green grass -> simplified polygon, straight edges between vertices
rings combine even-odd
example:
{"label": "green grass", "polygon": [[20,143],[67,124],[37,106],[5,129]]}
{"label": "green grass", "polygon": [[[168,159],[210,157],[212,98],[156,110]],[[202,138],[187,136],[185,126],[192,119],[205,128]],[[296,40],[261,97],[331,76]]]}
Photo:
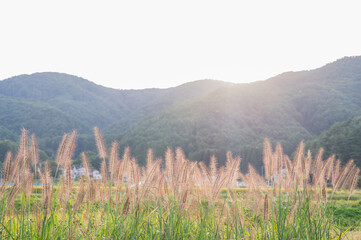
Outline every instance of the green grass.
{"label": "green grass", "polygon": [[[303,143],[301,143],[292,162],[283,153],[279,144],[274,152],[269,142],[265,141],[265,156],[264,160],[267,180],[272,180],[272,186],[266,185],[266,179],[259,175],[250,164],[248,174],[239,173],[241,158],[228,153],[226,166],[218,169],[216,159],[212,158],[209,167],[204,164],[187,160],[179,148],[174,154],[169,148],[165,156],[165,168],[161,167],[161,159],[155,159],[148,153],[147,165],[142,169],[130,155],[130,150],[126,149],[122,160],[118,160],[116,143],[112,145],[112,154],[106,162],[104,150],[101,168],[103,180],[97,181],[86,175],[76,183],[70,178],[71,154],[75,146],[75,131],[61,144],[62,153],[57,161],[65,173],[57,185],[53,186],[54,179],[51,177],[49,165],[45,163],[43,169],[38,171],[43,187],[31,187],[35,175],[31,174],[26,132],[24,129],[21,144],[14,164],[10,153],[6,157],[4,179],[5,184],[14,183],[13,187],[0,187],[0,239],[172,239],[312,239],[352,239],[360,230],[360,214],[361,190],[356,190],[350,199],[347,191],[339,191],[340,188],[353,190],[360,170],[351,161],[342,168],[330,158],[324,161],[318,157],[313,160],[310,154],[304,155]],[[237,178],[241,178],[249,188],[235,188]],[[84,153],[81,160],[87,170],[89,165]],[[105,150],[100,136],[97,136],[99,149]],[[285,177],[273,178],[281,175],[282,165],[286,171]],[[328,179],[333,188],[326,189]],[[332,179],[330,174],[334,166],[338,166],[333,172]],[[32,143],[31,153],[36,152]],[[122,182],[125,175],[128,182]]]}
{"label": "green grass", "polygon": [[[340,199],[321,204],[316,210],[312,198],[305,197],[299,192],[287,197],[283,194],[276,195],[277,198],[270,201],[269,218],[264,218],[263,214],[248,208],[242,202],[247,192],[237,192],[238,201],[234,205],[225,194],[212,205],[206,200],[183,210],[178,202],[171,198],[166,199],[167,205],[163,202],[149,200],[142,202],[137,206],[128,206],[124,200],[117,204],[101,203],[97,202],[93,203],[85,202],[78,211],[74,212],[72,208],[72,201],[69,202],[66,209],[62,209],[54,198],[52,210],[48,216],[40,215],[40,219],[35,212],[35,208],[41,201],[41,193],[37,192],[28,199],[22,194],[15,200],[16,210],[5,212],[6,202],[1,204],[0,233],[3,239],[156,239],[336,239],[341,236],[347,240],[347,235],[341,235],[347,230],[359,231],[361,215],[361,200],[346,202],[342,199],[344,192],[335,193],[334,197]],[[297,211],[291,213],[296,206]],[[357,196],[361,191],[357,191]]]}

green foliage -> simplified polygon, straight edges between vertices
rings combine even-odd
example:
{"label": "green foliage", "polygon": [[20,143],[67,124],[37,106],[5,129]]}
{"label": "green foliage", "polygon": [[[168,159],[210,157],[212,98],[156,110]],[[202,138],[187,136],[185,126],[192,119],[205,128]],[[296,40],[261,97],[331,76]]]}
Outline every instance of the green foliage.
{"label": "green foliage", "polygon": [[336,123],[327,131],[326,131],[314,140],[309,142],[307,145],[311,150],[315,150],[320,148],[324,148],[325,152],[325,157],[335,154],[337,158],[341,159],[344,163],[352,158],[355,161],[356,165],[361,166],[361,127],[361,117],[356,117],[356,118],[342,122]]}
{"label": "green foliage", "polygon": [[351,205],[347,204],[343,204],[339,206],[330,208],[333,210],[334,216],[334,222],[340,227],[344,229],[350,228],[355,229],[360,229],[361,225],[360,226],[361,220],[361,201],[359,201]]}
{"label": "green foliage", "polygon": [[[301,140],[311,140],[323,131],[328,129],[333,123],[361,115],[361,95],[359,91],[361,84],[359,80],[361,76],[361,57],[355,58],[344,58],[317,70],[282,74],[266,81],[248,84],[241,84],[227,87],[219,88],[206,96],[172,108],[163,112],[152,118],[145,120],[129,131],[118,138],[123,146],[130,145],[134,155],[141,161],[146,157],[142,154],[145,148],[150,147],[154,148],[156,155],[160,155],[167,146],[174,147],[178,146],[182,147],[189,158],[196,158],[208,163],[210,155],[214,154],[218,156],[222,165],[225,160],[225,150],[229,150],[243,157],[243,169],[245,169],[248,162],[252,162],[257,169],[261,171],[261,161],[257,157],[261,156],[263,138],[268,137],[272,143],[281,142],[286,153],[290,154]],[[341,144],[331,144],[342,148]]]}
{"label": "green foliage", "polygon": [[2,163],[5,159],[7,152],[11,151],[14,155],[17,152],[18,146],[17,144],[9,140],[4,140],[0,141],[0,162]]}
{"label": "green foliage", "polygon": [[[94,144],[92,129],[96,125],[104,132],[108,145],[116,138],[122,148],[130,146],[140,164],[144,163],[146,150],[151,146],[157,156],[161,156],[167,147],[182,147],[188,157],[208,162],[210,155],[215,154],[223,165],[225,158],[225,152],[229,150],[243,157],[242,169],[246,170],[248,162],[252,162],[257,169],[261,171],[261,155],[263,138],[268,137],[272,143],[281,142],[286,154],[290,154],[301,140],[311,140],[337,122],[346,120],[361,115],[361,57],[341,59],[324,67],[310,71],[284,73],[268,80],[249,84],[232,84],[218,81],[206,80],[193,82],[169,89],[121,90],[102,87],[79,77],[57,73],[39,73],[14,77],[0,82],[0,139],[8,139],[16,141],[22,127],[37,135],[39,146],[49,156],[54,157],[63,133],[77,129],[82,138],[78,140],[75,157],[82,151],[92,151]],[[355,147],[359,140],[351,138],[353,145],[330,144],[344,148],[343,159],[354,158],[359,153]],[[331,149],[327,148],[327,152],[338,152]],[[359,167],[359,160],[355,158]]]}

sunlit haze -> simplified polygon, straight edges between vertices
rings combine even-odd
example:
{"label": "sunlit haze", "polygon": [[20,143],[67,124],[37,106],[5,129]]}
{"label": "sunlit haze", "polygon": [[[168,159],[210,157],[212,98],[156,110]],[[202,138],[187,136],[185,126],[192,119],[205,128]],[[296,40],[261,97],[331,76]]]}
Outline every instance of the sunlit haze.
{"label": "sunlit haze", "polygon": [[184,1],[166,1],[1,1],[0,6],[0,24],[1,28],[0,49],[0,80],[16,75],[50,71],[67,73],[79,76],[108,87],[123,89],[160,88],[175,86],[190,81],[202,79],[214,79],[239,83],[263,80],[286,71],[294,71],[312,69],[346,56],[361,55],[361,35],[359,29],[361,19],[359,1]]}

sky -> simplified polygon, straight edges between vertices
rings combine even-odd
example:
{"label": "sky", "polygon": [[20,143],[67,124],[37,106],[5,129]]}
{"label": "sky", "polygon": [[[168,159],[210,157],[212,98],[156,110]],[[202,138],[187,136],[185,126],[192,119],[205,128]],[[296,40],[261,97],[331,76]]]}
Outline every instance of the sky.
{"label": "sky", "polygon": [[114,1],[68,0],[56,1],[21,1],[13,0],[0,2],[0,79],[4,79],[17,75],[38,72],[62,72],[82,77],[101,85],[119,89],[165,88],[200,79],[214,79],[238,83],[264,80],[283,72],[315,69],[345,56],[361,55],[360,4],[356,1],[310,1],[306,0],[298,1],[256,1],[235,1],[189,0]]}

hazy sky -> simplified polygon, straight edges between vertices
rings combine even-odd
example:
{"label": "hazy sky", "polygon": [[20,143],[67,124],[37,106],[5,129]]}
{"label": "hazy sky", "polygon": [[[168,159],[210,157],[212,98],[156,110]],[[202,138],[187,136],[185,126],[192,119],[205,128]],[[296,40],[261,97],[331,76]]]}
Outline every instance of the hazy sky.
{"label": "hazy sky", "polygon": [[345,56],[361,55],[360,7],[358,1],[304,1],[254,1],[216,1],[206,0],[158,1],[154,0],[140,1],[81,1],[77,0],[67,1],[20,1],[13,0],[0,2],[0,80],[16,75],[47,71],[63,72],[76,75],[105,86],[121,89],[175,86],[185,82],[201,79],[215,79],[234,82],[247,82],[265,79],[286,71],[296,71],[316,68]]}

